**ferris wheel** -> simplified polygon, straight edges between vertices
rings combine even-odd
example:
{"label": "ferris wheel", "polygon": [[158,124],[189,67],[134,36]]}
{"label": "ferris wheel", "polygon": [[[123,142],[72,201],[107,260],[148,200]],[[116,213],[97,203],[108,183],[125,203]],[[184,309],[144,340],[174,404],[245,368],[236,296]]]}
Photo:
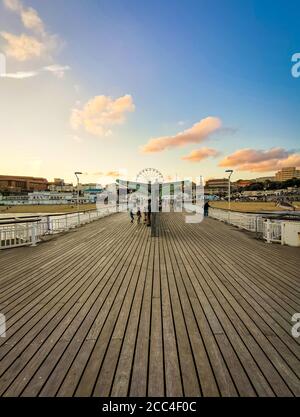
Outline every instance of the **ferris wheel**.
{"label": "ferris wheel", "polygon": [[157,169],[153,168],[146,168],[141,171],[138,174],[136,178],[136,181],[140,183],[149,183],[153,184],[158,183],[163,183],[164,179],[163,176]]}

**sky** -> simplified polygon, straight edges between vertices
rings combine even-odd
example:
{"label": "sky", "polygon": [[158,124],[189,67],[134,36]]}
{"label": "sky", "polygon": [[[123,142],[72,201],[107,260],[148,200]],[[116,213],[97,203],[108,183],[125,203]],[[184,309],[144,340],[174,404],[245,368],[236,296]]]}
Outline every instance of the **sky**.
{"label": "sky", "polygon": [[225,177],[225,169],[233,169],[235,180],[274,175],[275,171],[288,166],[300,167],[300,33],[299,29],[300,5],[299,0],[188,0],[184,1],[170,0],[0,0],[0,174],[41,176],[51,180],[58,177],[75,183],[74,171],[83,171],[82,182],[109,182],[118,175],[134,179],[138,172],[147,167],[157,168],[167,178],[184,178],[202,175],[206,178]]}

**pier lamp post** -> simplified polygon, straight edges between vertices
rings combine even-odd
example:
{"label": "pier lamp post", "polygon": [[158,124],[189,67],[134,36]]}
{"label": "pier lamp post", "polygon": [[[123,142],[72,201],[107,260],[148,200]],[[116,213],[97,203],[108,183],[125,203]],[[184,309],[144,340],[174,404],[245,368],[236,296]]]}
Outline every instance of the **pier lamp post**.
{"label": "pier lamp post", "polygon": [[229,169],[231,170],[227,170],[224,172],[229,173],[228,182],[228,206],[230,212],[231,206],[231,177],[233,173],[233,170]]}
{"label": "pier lamp post", "polygon": [[75,172],[75,175],[77,179],[77,210],[79,213],[79,175],[82,175],[82,172]]}

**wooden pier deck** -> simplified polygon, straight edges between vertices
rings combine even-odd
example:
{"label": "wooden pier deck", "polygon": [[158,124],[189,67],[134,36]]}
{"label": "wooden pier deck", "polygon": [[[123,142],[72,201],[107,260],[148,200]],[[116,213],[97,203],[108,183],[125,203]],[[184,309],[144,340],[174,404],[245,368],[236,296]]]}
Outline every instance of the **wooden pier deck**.
{"label": "wooden pier deck", "polygon": [[0,396],[300,396],[300,338],[296,339],[291,336],[291,316],[300,311],[300,249],[267,244],[257,240],[251,235],[212,219],[206,219],[200,224],[185,224],[182,214],[159,215],[159,237],[151,238],[149,227],[130,223],[127,214],[115,214],[50,240],[35,247],[27,247],[0,252],[0,313],[5,314],[7,321],[7,338],[0,338]]}

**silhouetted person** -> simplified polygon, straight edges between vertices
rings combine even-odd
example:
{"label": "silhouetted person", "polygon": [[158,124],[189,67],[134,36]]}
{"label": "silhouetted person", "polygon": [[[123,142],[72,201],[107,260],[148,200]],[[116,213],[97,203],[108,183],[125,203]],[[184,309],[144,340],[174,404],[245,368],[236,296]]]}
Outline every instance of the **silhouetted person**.
{"label": "silhouetted person", "polygon": [[204,206],[204,216],[207,217],[208,216],[209,208],[209,202],[207,201]]}
{"label": "silhouetted person", "polygon": [[140,208],[138,208],[137,213],[137,223],[140,224],[142,215]]}
{"label": "silhouetted person", "polygon": [[147,227],[150,227],[151,225],[151,199],[148,200],[147,215]]}
{"label": "silhouetted person", "polygon": [[135,222],[134,221],[134,216],[133,209],[130,209],[130,215],[131,223]]}
{"label": "silhouetted person", "polygon": [[144,207],[143,216],[143,221],[145,225],[147,222],[147,212],[145,208]]}

